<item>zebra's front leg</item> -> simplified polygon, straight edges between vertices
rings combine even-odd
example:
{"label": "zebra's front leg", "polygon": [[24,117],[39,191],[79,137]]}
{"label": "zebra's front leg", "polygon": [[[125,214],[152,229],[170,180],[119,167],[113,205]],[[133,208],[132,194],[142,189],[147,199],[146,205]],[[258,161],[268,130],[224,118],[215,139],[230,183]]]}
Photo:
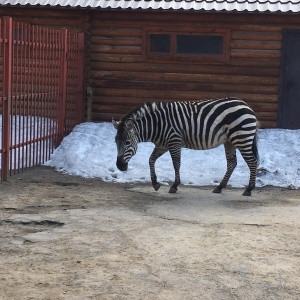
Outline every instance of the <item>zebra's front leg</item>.
{"label": "zebra's front leg", "polygon": [[168,149],[164,148],[155,147],[149,159],[150,174],[153,187],[155,190],[156,191],[160,188],[161,184],[157,182],[157,177],[155,171],[155,163],[158,158],[168,151]]}
{"label": "zebra's front leg", "polygon": [[173,184],[170,188],[169,193],[175,193],[177,192],[177,188],[180,183],[180,173],[181,155],[181,144],[173,144],[173,145],[169,147],[169,150],[172,160],[175,173],[175,180]]}

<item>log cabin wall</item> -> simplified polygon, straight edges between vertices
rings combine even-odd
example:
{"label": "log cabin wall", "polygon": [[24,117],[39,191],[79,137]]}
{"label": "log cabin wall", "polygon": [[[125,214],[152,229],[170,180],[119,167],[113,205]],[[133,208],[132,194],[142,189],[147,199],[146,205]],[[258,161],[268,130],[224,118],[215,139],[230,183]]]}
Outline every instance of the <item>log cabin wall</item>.
{"label": "log cabin wall", "polygon": [[[282,31],[286,28],[300,28],[300,16],[294,15],[219,13],[140,12],[134,11],[129,12],[115,11],[108,12],[90,11],[90,56],[89,83],[93,90],[93,121],[110,121],[112,117],[117,118],[125,114],[135,106],[150,101],[194,100],[228,96],[238,97],[246,101],[255,111],[262,127],[276,128],[277,109],[279,89]],[[226,63],[210,61],[178,61],[163,59],[151,59],[143,55],[145,46],[144,37],[144,28],[158,27],[175,30],[188,27],[194,30],[206,28],[215,29],[230,29],[231,33],[230,44],[230,58]]]}

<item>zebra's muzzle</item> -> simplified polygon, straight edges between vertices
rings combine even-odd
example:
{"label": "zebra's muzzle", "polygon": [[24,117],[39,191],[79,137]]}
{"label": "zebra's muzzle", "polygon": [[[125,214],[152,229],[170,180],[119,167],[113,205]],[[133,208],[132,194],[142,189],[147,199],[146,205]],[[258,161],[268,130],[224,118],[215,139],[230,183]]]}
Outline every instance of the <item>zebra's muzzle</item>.
{"label": "zebra's muzzle", "polygon": [[123,156],[122,158],[121,156],[117,158],[117,164],[116,162],[117,168],[121,171],[126,171],[128,168],[128,163],[125,162],[123,158]]}

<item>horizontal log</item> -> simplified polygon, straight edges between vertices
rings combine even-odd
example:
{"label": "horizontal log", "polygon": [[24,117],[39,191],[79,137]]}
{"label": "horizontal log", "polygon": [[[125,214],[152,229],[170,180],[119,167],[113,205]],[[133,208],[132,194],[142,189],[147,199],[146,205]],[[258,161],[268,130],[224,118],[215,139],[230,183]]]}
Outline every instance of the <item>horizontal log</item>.
{"label": "horizontal log", "polygon": [[90,48],[90,52],[93,54],[100,54],[104,53],[111,54],[116,54],[135,55],[142,55],[142,47],[140,46],[124,46],[104,45],[92,45]]}
{"label": "horizontal log", "polygon": [[238,49],[261,50],[281,50],[281,42],[273,41],[264,41],[250,40],[252,41],[246,40],[248,41],[242,40],[232,40],[230,45],[231,49]]}
{"label": "horizontal log", "polygon": [[278,93],[278,86],[271,86],[249,85],[235,85],[234,83],[230,84],[203,83],[197,83],[195,82],[191,83],[187,82],[183,83],[173,82],[159,82],[155,81],[149,82],[145,82],[125,80],[99,80],[95,81],[91,80],[91,86],[97,88],[109,88],[120,89],[141,90],[145,90],[146,93],[153,90],[172,91],[197,91],[212,92],[235,93],[249,93],[253,92],[261,94],[270,94],[274,95]]}
{"label": "horizontal log", "polygon": [[105,62],[124,63],[131,63],[144,62],[144,57],[140,55],[134,55],[136,56],[130,55],[110,54],[104,54],[106,53],[100,54],[102,55],[90,53],[90,62],[91,66],[93,66],[95,62],[100,62],[105,61]]}
{"label": "horizontal log", "polygon": [[[250,94],[257,92],[254,90],[248,93],[229,91],[231,92],[219,91],[205,91],[201,90],[197,91],[185,91],[181,90],[177,91],[167,90],[154,90],[122,89],[100,88],[93,88],[93,101],[101,103],[101,97],[127,97],[140,98],[142,103],[145,101],[142,99],[152,99],[156,101],[164,101],[168,100],[172,101],[179,100],[195,100],[210,99],[220,97],[232,96],[251,101],[256,101],[256,94]],[[266,102],[268,99],[271,103],[277,96],[277,93],[275,94],[265,94]],[[257,98],[261,99],[263,95],[262,95]]]}
{"label": "horizontal log", "polygon": [[125,27],[124,29],[124,24],[122,24],[120,28],[112,26],[111,26],[107,28],[103,27],[102,23],[100,27],[93,25],[93,23],[92,23],[90,28],[90,32],[91,36],[111,37],[142,37],[142,30],[139,25],[136,27],[127,28]]}
{"label": "horizontal log", "polygon": [[172,73],[164,73],[142,72],[122,72],[96,71],[91,71],[91,79],[102,80],[110,80],[108,79],[117,80],[148,81],[172,82],[177,82],[178,84],[188,82],[211,83],[215,84],[219,83],[226,84],[230,84],[234,83],[236,85],[242,84],[245,85],[278,86],[278,78],[267,77],[257,76],[225,75],[192,74]]}
{"label": "horizontal log", "polygon": [[[110,63],[144,63],[145,61],[155,67],[155,65],[160,64],[164,65],[169,64],[177,64],[182,66],[182,62],[161,60],[153,60],[147,59],[140,55],[136,55],[134,56],[130,55],[110,54],[104,54],[106,53],[100,55],[91,53],[90,56],[90,62],[92,67],[97,63],[105,62]],[[244,67],[252,67],[279,68],[280,64],[280,58],[274,59],[275,58],[250,57],[244,58],[246,57],[231,57],[229,62],[229,66]],[[188,65],[194,64],[195,67],[200,66],[210,66],[214,65],[210,62],[200,61],[202,62],[184,62]],[[220,62],[215,64],[224,67],[224,63]]]}
{"label": "horizontal log", "polygon": [[176,91],[154,90],[142,90],[122,89],[100,88],[93,88],[93,102],[97,102],[101,103],[101,97],[109,96],[110,97],[129,97],[140,98],[142,103],[145,101],[142,99],[148,99],[150,98],[156,101],[163,101],[186,100],[194,100],[209,99],[218,97],[231,96],[221,92],[187,91]]}
{"label": "horizontal log", "polygon": [[96,45],[101,45],[120,46],[142,46],[142,40],[141,38],[131,37],[104,37],[94,36],[96,37],[91,37],[90,41],[93,45],[98,46]]}
{"label": "horizontal log", "polygon": [[109,104],[113,106],[126,105],[129,107],[134,107],[146,102],[151,102],[154,100],[150,98],[143,98],[141,103],[141,98],[128,97],[116,96],[105,96],[97,97],[97,95],[96,94],[95,99],[93,99],[93,107],[99,106],[98,107],[100,108],[97,110],[101,110],[101,105],[107,105]]}
{"label": "horizontal log", "polygon": [[231,39],[234,40],[246,40],[251,41],[249,40],[256,41],[276,41],[280,42],[282,39],[282,35],[281,30],[278,32],[268,32],[270,31],[264,32],[260,32],[254,31],[256,32],[248,31],[243,31],[233,30],[231,33]]}
{"label": "horizontal log", "polygon": [[230,60],[230,66],[241,67],[248,67],[273,68],[277,68],[277,72],[279,73],[280,63],[280,59],[279,57],[275,59],[273,58],[257,58],[259,57],[254,58],[248,57],[245,59],[245,57],[231,57]]}
{"label": "horizontal log", "polygon": [[281,52],[278,50],[251,50],[245,49],[247,50],[241,49],[232,49],[230,53],[230,56],[233,58],[245,58],[249,59],[253,58],[264,59],[277,59],[279,60],[281,56]]}
{"label": "horizontal log", "polygon": [[254,67],[250,66],[250,67],[245,66],[245,67],[222,65],[224,66],[209,66],[201,64],[189,63],[184,64],[184,65],[176,63],[150,63],[146,62],[126,63],[125,62],[121,64],[117,63],[105,62],[94,62],[91,67],[91,72],[106,71],[120,71],[143,72],[172,73],[182,73],[197,74],[220,75],[230,75],[259,76],[278,77],[279,71],[278,66],[274,67]]}

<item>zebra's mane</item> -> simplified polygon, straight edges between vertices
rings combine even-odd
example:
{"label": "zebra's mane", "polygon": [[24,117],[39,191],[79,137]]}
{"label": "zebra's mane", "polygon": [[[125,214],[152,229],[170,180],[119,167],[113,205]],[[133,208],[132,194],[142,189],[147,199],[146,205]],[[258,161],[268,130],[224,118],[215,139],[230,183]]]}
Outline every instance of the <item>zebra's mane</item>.
{"label": "zebra's mane", "polygon": [[157,103],[153,102],[148,102],[144,104],[135,108],[128,113],[127,115],[122,118],[122,122],[124,122],[129,119],[136,120],[140,119],[146,115],[156,111],[157,110],[162,108],[165,104],[162,102]]}

